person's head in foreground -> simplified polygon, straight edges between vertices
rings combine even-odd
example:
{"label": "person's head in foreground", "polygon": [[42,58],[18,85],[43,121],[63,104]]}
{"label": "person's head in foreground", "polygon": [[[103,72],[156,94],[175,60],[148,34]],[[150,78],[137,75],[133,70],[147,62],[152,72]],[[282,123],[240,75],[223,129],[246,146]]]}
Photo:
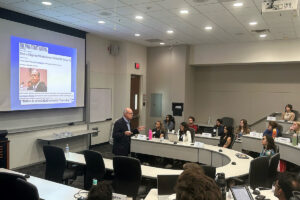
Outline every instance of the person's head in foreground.
{"label": "person's head in foreground", "polygon": [[176,200],[221,200],[221,193],[219,188],[215,182],[214,180],[202,173],[198,170],[195,170],[195,165],[188,167],[187,168],[179,177],[176,184],[175,188],[176,194]]}
{"label": "person's head in foreground", "polygon": [[87,200],[112,200],[112,190],[111,186],[107,183],[103,182],[100,182],[96,185],[98,186],[94,186],[90,189]]}
{"label": "person's head in foreground", "polygon": [[275,183],[275,188],[274,195],[280,200],[288,200],[293,196],[292,191],[294,191],[296,189],[295,180],[294,176],[292,174],[285,172],[280,174],[279,173],[278,179]]}

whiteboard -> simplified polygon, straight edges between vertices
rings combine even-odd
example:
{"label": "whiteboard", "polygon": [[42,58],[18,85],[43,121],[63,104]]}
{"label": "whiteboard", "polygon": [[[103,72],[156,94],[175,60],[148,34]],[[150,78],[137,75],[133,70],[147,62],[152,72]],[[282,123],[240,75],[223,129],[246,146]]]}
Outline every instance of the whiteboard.
{"label": "whiteboard", "polygon": [[90,106],[89,113],[89,122],[95,122],[104,121],[112,118],[112,92],[110,88],[94,88],[90,89],[90,95],[89,108]]}

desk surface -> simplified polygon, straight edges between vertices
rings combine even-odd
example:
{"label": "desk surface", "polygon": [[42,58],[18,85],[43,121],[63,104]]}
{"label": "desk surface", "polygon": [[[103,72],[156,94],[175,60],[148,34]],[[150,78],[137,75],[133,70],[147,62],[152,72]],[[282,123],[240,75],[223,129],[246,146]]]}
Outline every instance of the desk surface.
{"label": "desk surface", "polygon": [[[56,133],[58,134],[62,134],[60,135],[59,136],[54,134],[47,136],[43,137],[39,137],[38,140],[49,142],[53,141],[58,140],[74,137],[80,136],[83,135],[91,134],[97,132],[97,130],[82,130],[78,131],[75,131],[71,132],[67,131],[65,132],[70,133],[72,134],[69,137],[68,135],[64,136],[63,135],[62,133]],[[62,136],[64,137],[61,137]]]}
{"label": "desk surface", "polygon": [[[42,198],[46,200],[57,200],[61,199],[66,200],[75,200],[74,195],[80,191],[81,191],[83,195],[87,194],[88,191],[83,190],[68,186],[43,179],[32,176],[29,176],[31,177],[26,180],[31,183],[37,187],[40,198]],[[17,172],[10,170],[2,168],[0,168],[0,172],[5,172],[21,174]]]}
{"label": "desk surface", "polygon": [[[157,189],[151,189],[147,196],[146,196],[145,200],[158,200],[158,196]],[[265,197],[271,200],[277,200],[279,199],[275,197],[272,190],[263,190],[265,191],[261,191],[261,194],[265,196],[267,196]],[[228,194],[226,198],[228,200],[233,200],[233,198],[230,198]],[[254,198],[254,200],[256,195],[254,195],[252,194],[253,198]]]}

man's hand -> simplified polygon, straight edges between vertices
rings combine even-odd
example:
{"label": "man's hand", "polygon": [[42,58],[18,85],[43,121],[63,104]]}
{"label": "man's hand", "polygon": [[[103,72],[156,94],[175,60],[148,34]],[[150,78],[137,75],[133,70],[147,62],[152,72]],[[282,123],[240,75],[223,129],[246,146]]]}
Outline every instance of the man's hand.
{"label": "man's hand", "polygon": [[132,133],[131,131],[125,131],[125,135],[129,136],[133,134]]}
{"label": "man's hand", "polygon": [[138,129],[138,131],[142,131],[145,130],[145,126],[140,126],[136,129]]}

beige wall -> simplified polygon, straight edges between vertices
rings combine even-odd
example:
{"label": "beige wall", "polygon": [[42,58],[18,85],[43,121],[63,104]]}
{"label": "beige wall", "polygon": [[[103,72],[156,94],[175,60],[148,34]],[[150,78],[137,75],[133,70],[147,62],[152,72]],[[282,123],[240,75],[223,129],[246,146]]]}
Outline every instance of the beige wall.
{"label": "beige wall", "polygon": [[205,67],[195,67],[195,92],[196,96],[195,101],[195,109],[197,121],[202,122],[207,122],[209,115],[214,120],[220,117],[226,116],[230,116],[234,118],[236,125],[243,118],[247,119],[250,123],[273,112],[282,112],[287,103],[291,103],[296,110],[300,110],[300,95],[299,91],[300,85],[300,64],[260,64],[211,66]]}
{"label": "beige wall", "polygon": [[[147,73],[148,78],[147,81],[147,97],[148,101],[147,103],[148,107],[147,114],[147,127],[152,128],[156,120],[163,120],[166,114],[172,114],[172,102],[185,102],[186,98],[186,83],[187,77],[186,73],[187,69],[187,59],[188,47],[184,45],[169,47],[156,47],[148,48],[147,51],[148,68]],[[151,100],[150,98],[152,93],[162,93],[162,117],[157,118],[155,117],[150,117],[150,104]],[[176,121],[176,128],[184,120],[184,116],[182,117],[175,117]],[[186,105],[184,105],[184,111],[183,116],[186,112]]]}

